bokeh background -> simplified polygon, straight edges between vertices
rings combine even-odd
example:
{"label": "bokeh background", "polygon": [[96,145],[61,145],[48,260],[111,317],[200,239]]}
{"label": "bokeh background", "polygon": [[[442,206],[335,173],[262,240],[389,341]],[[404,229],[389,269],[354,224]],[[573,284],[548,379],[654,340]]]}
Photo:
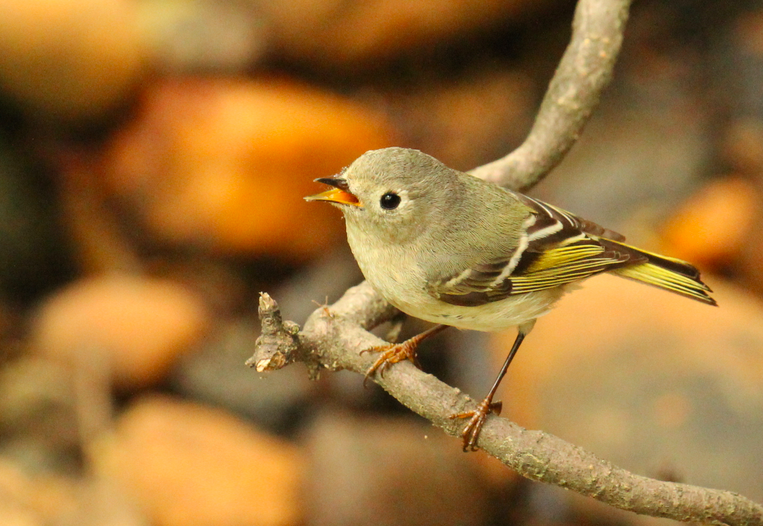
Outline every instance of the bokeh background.
{"label": "bokeh background", "polygon": [[[482,453],[464,455],[459,441],[442,434],[353,373],[326,373],[312,382],[301,364],[263,376],[244,366],[260,329],[256,312],[258,291],[267,291],[280,302],[285,316],[297,322],[362,279],[346,246],[339,211],[301,199],[318,189],[312,179],[333,175],[366,150],[395,145],[418,148],[464,171],[503,156],[522,142],[569,37],[574,2],[567,0],[288,0],[0,0],[0,524],[16,526],[118,525],[122,526],[475,525],[589,525],[668,524],[615,510],[551,487],[525,481]],[[503,384],[504,414],[527,427],[545,429],[642,475],[730,489],[763,501],[763,112],[763,3],[750,0],[640,0],[634,4],[614,82],[574,150],[532,194],[619,231],[638,245],[698,264],[721,305],[715,309],[617,278],[595,277],[538,322]],[[515,333],[488,335],[450,330],[422,348],[423,368],[480,399],[491,383]],[[425,327],[412,319],[407,335]]]}

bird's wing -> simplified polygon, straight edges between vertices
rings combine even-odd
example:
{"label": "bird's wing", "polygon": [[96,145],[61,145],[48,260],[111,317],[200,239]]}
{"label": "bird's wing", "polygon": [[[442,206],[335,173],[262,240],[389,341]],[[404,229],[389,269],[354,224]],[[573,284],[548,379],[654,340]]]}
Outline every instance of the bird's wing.
{"label": "bird's wing", "polygon": [[511,252],[489,261],[480,262],[454,275],[428,281],[428,292],[433,296],[448,303],[465,306],[475,306],[504,299],[509,296],[528,293],[561,286],[584,279],[594,274],[639,262],[639,254],[618,250],[616,244],[606,243],[607,239],[623,241],[624,237],[589,221],[577,217],[567,212],[537,200],[516,193],[519,199],[531,209],[518,243]]}

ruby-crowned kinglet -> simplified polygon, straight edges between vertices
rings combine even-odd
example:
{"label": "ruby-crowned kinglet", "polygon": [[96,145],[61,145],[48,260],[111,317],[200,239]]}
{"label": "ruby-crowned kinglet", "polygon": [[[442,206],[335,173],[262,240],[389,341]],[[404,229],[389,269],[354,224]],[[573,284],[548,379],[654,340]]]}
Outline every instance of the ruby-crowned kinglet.
{"label": "ruby-crowned kinglet", "polygon": [[[546,313],[571,286],[597,273],[608,272],[645,283],[712,305],[716,305],[696,268],[687,262],[647,252],[624,244],[623,236],[558,208],[450,168],[430,156],[413,149],[389,148],[366,152],[337,177],[316,179],[334,188],[305,199],[327,201],[338,206],[345,216],[348,242],[364,276],[384,299],[406,314],[445,326],[484,331],[498,331],[517,325],[519,334],[490,392],[474,412],[460,414],[453,417],[472,417],[464,431],[464,450],[475,449],[480,430],[489,412],[501,407],[491,399],[526,334],[533,328],[536,318]],[[376,349],[384,351],[368,374],[405,359],[414,359],[418,341],[441,329],[436,327],[404,343]]]}

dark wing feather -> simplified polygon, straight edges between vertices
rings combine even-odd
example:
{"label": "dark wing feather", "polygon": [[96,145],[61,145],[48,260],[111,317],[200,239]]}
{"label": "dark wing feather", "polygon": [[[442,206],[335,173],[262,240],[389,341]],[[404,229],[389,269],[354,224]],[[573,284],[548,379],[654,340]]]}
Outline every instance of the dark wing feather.
{"label": "dark wing feather", "polygon": [[550,205],[519,194],[514,194],[532,210],[515,250],[501,258],[477,264],[455,275],[429,282],[429,294],[443,301],[459,306],[475,306],[504,299],[511,295],[528,293],[561,286],[584,279],[598,273],[645,261],[645,257],[635,251],[621,250],[618,243],[601,243],[599,237],[622,242],[623,236]]}

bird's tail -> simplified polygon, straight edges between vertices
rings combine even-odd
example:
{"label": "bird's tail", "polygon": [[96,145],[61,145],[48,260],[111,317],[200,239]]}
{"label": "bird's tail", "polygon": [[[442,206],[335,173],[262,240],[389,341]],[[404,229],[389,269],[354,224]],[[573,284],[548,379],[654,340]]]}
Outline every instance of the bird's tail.
{"label": "bird's tail", "polygon": [[701,281],[699,271],[692,265],[682,260],[652,253],[618,242],[606,239],[599,239],[602,244],[611,245],[613,249],[627,252],[642,261],[631,265],[626,265],[611,271],[614,274],[650,285],[711,305],[717,305],[716,301],[709,295],[711,289]]}

